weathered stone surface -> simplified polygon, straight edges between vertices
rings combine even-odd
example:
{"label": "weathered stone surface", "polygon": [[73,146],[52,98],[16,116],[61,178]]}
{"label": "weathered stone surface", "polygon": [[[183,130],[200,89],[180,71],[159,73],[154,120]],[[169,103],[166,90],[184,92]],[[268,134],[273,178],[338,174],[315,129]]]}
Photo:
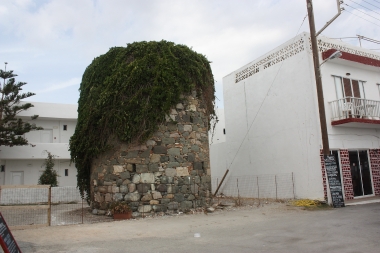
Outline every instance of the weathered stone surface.
{"label": "weathered stone surface", "polygon": [[176,169],[171,168],[167,168],[165,171],[166,176],[171,177],[175,177],[176,175]]}
{"label": "weathered stone surface", "polygon": [[151,153],[150,149],[148,149],[146,150],[140,154],[139,155],[140,158],[148,158],[150,155],[150,151]]}
{"label": "weathered stone surface", "polygon": [[184,131],[184,126],[182,124],[178,124],[177,128],[178,126],[178,131],[181,133],[185,132]]}
{"label": "weathered stone surface", "polygon": [[120,191],[120,193],[128,193],[128,186],[126,185],[120,185],[119,189]]}
{"label": "weathered stone surface", "polygon": [[[158,205],[159,203],[159,201],[157,200],[150,200],[150,205]],[[154,209],[156,209],[155,207]]]}
{"label": "weathered stone surface", "polygon": [[176,106],[176,109],[181,110],[185,109],[184,108],[183,104],[182,103],[178,103]]}
{"label": "weathered stone surface", "polygon": [[152,200],[152,195],[149,193],[145,194],[144,195],[141,199],[141,201],[146,202]]}
{"label": "weathered stone surface", "polygon": [[202,176],[201,178],[201,182],[204,183],[210,183],[211,181],[211,176],[207,175],[206,176]]}
{"label": "weathered stone surface", "polygon": [[104,181],[104,186],[112,186],[113,184],[113,183],[108,181]]}
{"label": "weathered stone surface", "polygon": [[119,174],[124,171],[124,167],[121,165],[113,165],[113,173],[115,174]]}
{"label": "weathered stone surface", "polygon": [[180,154],[180,149],[178,148],[172,148],[168,149],[167,153],[170,155],[179,156]]}
{"label": "weathered stone surface", "polygon": [[173,184],[174,182],[174,176],[168,176],[168,184]]}
{"label": "weathered stone surface", "polygon": [[171,133],[169,137],[174,138],[180,138],[180,136],[176,131],[175,133]]}
{"label": "weathered stone surface", "polygon": [[129,151],[126,156],[126,158],[136,158],[138,155],[138,150],[134,150],[136,151]]}
{"label": "weathered stone surface", "polygon": [[139,173],[144,173],[148,172],[148,166],[144,164],[140,164],[136,165],[136,172]]}
{"label": "weathered stone surface", "polygon": [[105,202],[111,202],[112,200],[111,194],[110,193],[106,193],[105,196]]}
{"label": "weathered stone surface", "polygon": [[142,163],[142,159],[140,158],[128,158],[130,159],[125,159],[125,163],[134,164],[140,164]]}
{"label": "weathered stone surface", "polygon": [[142,213],[146,213],[151,211],[152,209],[151,205],[142,205],[144,206],[139,206],[138,208],[138,212]]}
{"label": "weathered stone surface", "polygon": [[153,192],[152,196],[153,194],[153,199],[161,199],[162,197],[161,193],[156,191],[154,192]]}
{"label": "weathered stone surface", "polygon": [[141,178],[139,174],[134,174],[132,181],[132,183],[136,184],[139,183]]}
{"label": "weathered stone surface", "polygon": [[161,184],[156,187],[157,191],[162,192],[166,192],[167,190],[167,185],[165,184]]}
{"label": "weathered stone surface", "polygon": [[166,190],[167,192],[168,193],[174,193],[173,188],[174,187],[170,184],[169,184],[165,186],[167,186]]}
{"label": "weathered stone surface", "polygon": [[192,180],[192,177],[188,176],[186,176],[182,179],[184,180],[184,184],[188,185],[194,183],[194,180]]}
{"label": "weathered stone surface", "polygon": [[152,172],[158,172],[159,170],[159,168],[158,163],[150,163],[149,166],[149,171]]}
{"label": "weathered stone surface", "polygon": [[188,185],[182,185],[181,190],[182,193],[184,194],[188,193],[189,190]]}
{"label": "weathered stone surface", "polygon": [[171,210],[177,210],[179,206],[178,203],[179,202],[170,202],[168,205],[168,209]]}
{"label": "weathered stone surface", "polygon": [[177,128],[177,124],[172,123],[168,123],[167,125],[167,129],[170,131],[175,131]]}
{"label": "weathered stone surface", "polygon": [[115,201],[119,201],[123,200],[123,196],[122,193],[115,193],[113,198]]}
{"label": "weathered stone surface", "polygon": [[154,146],[153,151],[155,154],[166,154],[167,152],[167,148],[164,146]]}
{"label": "weathered stone surface", "polygon": [[131,183],[127,185],[128,187],[128,192],[134,192],[136,189],[136,185],[137,184]]}
{"label": "weathered stone surface", "polygon": [[129,179],[125,179],[122,183],[122,185],[127,185],[131,183],[131,181]]}
{"label": "weathered stone surface", "polygon": [[130,174],[129,171],[127,171],[120,173],[120,175],[121,179],[126,180],[124,179],[129,179],[130,178]]}
{"label": "weathered stone surface", "polygon": [[125,201],[129,201],[133,202],[141,200],[140,199],[140,194],[137,192],[132,192],[134,193],[129,193],[125,195],[124,199]]}
{"label": "weathered stone surface", "polygon": [[150,162],[152,163],[156,163],[160,162],[161,156],[162,155],[156,154],[152,154],[150,157]]}
{"label": "weathered stone surface", "polygon": [[187,132],[191,132],[192,130],[192,126],[190,125],[184,125],[184,131]]}
{"label": "weathered stone surface", "polygon": [[[166,137],[162,138],[162,143],[165,144],[173,144],[175,143],[175,139],[170,137]],[[170,133],[168,133],[168,136],[170,136]]]}
{"label": "weathered stone surface", "polygon": [[141,193],[145,193],[148,192],[149,188],[150,190],[150,186],[146,184],[138,184],[137,186],[137,190],[141,195]]}
{"label": "weathered stone surface", "polygon": [[199,190],[199,186],[196,184],[194,185],[190,185],[191,192],[194,194],[198,194]]}
{"label": "weathered stone surface", "polygon": [[176,170],[177,176],[189,176],[189,172],[187,167],[176,167]]}
{"label": "weathered stone surface", "polygon": [[195,199],[195,196],[192,194],[190,194],[187,199],[189,201],[191,201]]}
{"label": "weathered stone surface", "polygon": [[98,210],[97,209],[93,209],[92,212],[93,215],[97,215],[98,214]]}
{"label": "weathered stone surface", "polygon": [[202,162],[194,162],[193,165],[193,169],[196,170],[202,170],[203,169],[203,165]]}
{"label": "weathered stone surface", "polygon": [[188,123],[186,122],[190,122],[190,115],[183,115],[182,117],[182,121]]}
{"label": "weathered stone surface", "polygon": [[143,173],[139,176],[141,177],[140,180],[141,183],[153,183],[155,182],[155,178],[153,173]]}
{"label": "weathered stone surface", "polygon": [[141,217],[141,213],[139,212],[133,212],[132,215],[133,218],[136,218]]}
{"label": "weathered stone surface", "polygon": [[98,213],[96,214],[101,215],[105,215],[106,213],[106,211],[104,210],[98,210]]}
{"label": "weathered stone surface", "polygon": [[177,202],[181,202],[185,200],[183,199],[185,199],[183,194],[181,193],[178,193],[174,194],[174,200]]}
{"label": "weathered stone surface", "polygon": [[167,176],[162,176],[160,180],[162,184],[167,184],[168,183],[168,179]]}
{"label": "weathered stone surface", "polygon": [[167,168],[174,168],[179,166],[181,165],[177,162],[171,162],[167,164]]}
{"label": "weathered stone surface", "polygon": [[190,111],[196,111],[197,110],[195,105],[191,104],[187,106],[187,110]]}
{"label": "weathered stone surface", "polygon": [[131,164],[127,164],[126,167],[127,171],[132,172],[134,171],[134,166]]}
{"label": "weathered stone surface", "polygon": [[103,186],[99,187],[98,188],[98,192],[102,193],[106,193],[107,192],[107,188]]}
{"label": "weathered stone surface", "polygon": [[146,142],[146,146],[152,146],[156,145],[156,142],[153,140],[149,140],[147,141]]}
{"label": "weathered stone surface", "polygon": [[199,152],[199,150],[200,150],[198,145],[192,145],[191,148],[191,150],[195,152]]}
{"label": "weathered stone surface", "polygon": [[181,209],[185,211],[186,211],[192,208],[193,206],[193,205],[192,201],[184,201],[182,202],[181,203]]}

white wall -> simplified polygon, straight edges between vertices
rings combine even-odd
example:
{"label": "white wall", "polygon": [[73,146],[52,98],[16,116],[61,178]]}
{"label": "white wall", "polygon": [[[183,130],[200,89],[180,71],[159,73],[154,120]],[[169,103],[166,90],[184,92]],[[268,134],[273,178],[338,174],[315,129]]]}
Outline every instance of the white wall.
{"label": "white wall", "polygon": [[[329,61],[322,65],[322,79],[326,112],[326,116],[329,138],[330,149],[376,149],[380,148],[380,126],[376,128],[367,128],[366,124],[362,123],[359,127],[345,127],[344,125],[338,126],[332,126],[331,124],[332,112],[329,103],[330,102],[337,99],[334,80],[332,75],[344,77],[356,80],[366,81],[364,87],[366,99],[375,100],[380,101],[379,89],[377,84],[380,83],[380,69],[362,64],[356,63],[341,59],[335,59]],[[365,51],[365,49],[358,48],[339,42],[333,42],[335,43],[345,45],[348,47]],[[346,73],[350,73],[350,75],[346,77]],[[376,54],[376,52],[370,51],[371,53]]]}
{"label": "white wall", "polygon": [[[13,185],[12,176],[15,172],[23,172],[23,185],[34,185],[38,184],[38,180],[40,175],[44,169],[43,164],[44,160],[36,159],[34,160],[5,160],[5,171],[4,175],[3,175],[5,179],[4,183],[0,183],[6,185]],[[70,164],[69,160],[60,160],[56,159],[54,169],[57,171],[59,176],[58,179],[59,186],[76,186],[76,175],[77,173],[74,164]],[[68,176],[65,176],[65,169],[68,169]]]}
{"label": "white wall", "polygon": [[[319,153],[321,143],[314,78],[312,70],[312,59],[309,47],[307,33],[302,34],[291,40],[260,58],[235,71],[223,79],[225,107],[227,163],[230,170],[230,176],[253,175],[288,173],[294,172],[296,197],[301,198],[323,198],[323,192],[322,177]],[[257,62],[259,66],[259,72],[235,84],[235,74]],[[268,67],[264,67],[267,62],[272,62]],[[288,57],[285,61],[282,57]],[[282,50],[287,46],[287,50]]]}

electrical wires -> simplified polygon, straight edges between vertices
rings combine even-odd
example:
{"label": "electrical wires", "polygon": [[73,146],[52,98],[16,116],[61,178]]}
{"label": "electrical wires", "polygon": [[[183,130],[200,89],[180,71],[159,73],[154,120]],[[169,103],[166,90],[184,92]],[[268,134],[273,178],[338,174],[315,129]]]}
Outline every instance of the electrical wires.
{"label": "electrical wires", "polygon": [[[373,9],[378,9],[380,10],[379,6],[372,3],[367,0],[362,0],[360,3],[356,0],[357,1],[351,0],[347,0],[353,4],[353,5],[342,2],[342,5],[344,5],[350,8],[352,10],[350,11],[346,9],[345,10],[345,11],[368,22],[379,27],[380,27],[379,23],[376,22],[380,20],[380,12]],[[359,12],[363,15],[358,15],[356,12]],[[378,1],[372,0],[374,1],[380,4],[380,1]],[[363,17],[366,16],[368,17]]]}

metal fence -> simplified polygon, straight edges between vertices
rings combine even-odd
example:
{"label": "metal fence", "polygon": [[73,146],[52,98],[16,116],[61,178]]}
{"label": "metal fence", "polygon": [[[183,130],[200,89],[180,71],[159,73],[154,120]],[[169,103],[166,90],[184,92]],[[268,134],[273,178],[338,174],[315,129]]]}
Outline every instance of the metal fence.
{"label": "metal fence", "polygon": [[[257,175],[235,176],[231,176],[227,177],[218,191],[218,195],[222,194],[228,197],[256,198],[277,199],[290,199],[295,197],[294,188],[294,180],[293,173],[284,173],[282,174],[267,174]],[[212,188],[214,194],[222,178],[212,177]]]}
{"label": "metal fence", "polygon": [[94,217],[90,212],[90,208],[86,200],[82,199],[78,190],[75,186],[61,187],[52,187],[44,185],[28,185],[6,186],[0,186],[0,211],[3,215],[8,225],[15,229],[20,229],[34,227],[88,223],[110,219],[109,217]]}

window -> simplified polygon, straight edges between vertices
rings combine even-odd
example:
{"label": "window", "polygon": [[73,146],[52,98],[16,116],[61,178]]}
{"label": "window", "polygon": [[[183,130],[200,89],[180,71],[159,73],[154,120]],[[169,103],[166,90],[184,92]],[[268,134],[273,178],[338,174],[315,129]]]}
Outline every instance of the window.
{"label": "window", "polygon": [[68,176],[69,172],[69,170],[67,169],[65,169],[65,176]]}
{"label": "window", "polygon": [[337,99],[340,99],[350,97],[361,98],[365,98],[364,87],[364,85],[365,81],[355,80],[343,77],[335,76],[334,77]]}
{"label": "window", "polygon": [[0,170],[0,172],[5,172],[5,165],[1,165]]}
{"label": "window", "polygon": [[67,131],[67,125],[63,125],[63,130],[66,131]]}
{"label": "window", "polygon": [[223,134],[225,135],[226,134],[225,127],[223,130]]}

